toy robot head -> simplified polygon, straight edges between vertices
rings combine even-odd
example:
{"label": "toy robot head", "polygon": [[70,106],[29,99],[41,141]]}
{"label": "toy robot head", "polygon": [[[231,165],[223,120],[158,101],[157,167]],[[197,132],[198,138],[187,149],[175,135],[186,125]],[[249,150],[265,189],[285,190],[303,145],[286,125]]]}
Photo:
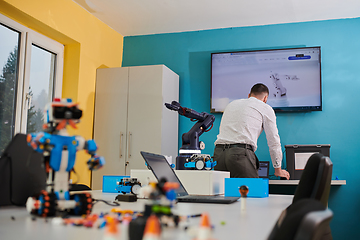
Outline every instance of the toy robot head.
{"label": "toy robot head", "polygon": [[55,98],[52,103],[49,104],[45,109],[45,114],[46,118],[44,119],[46,126],[43,127],[45,128],[52,127],[56,127],[56,130],[60,130],[66,127],[68,124],[74,128],[76,128],[76,123],[79,123],[82,116],[82,110],[79,109],[77,103],[73,103],[71,99],[65,99]]}

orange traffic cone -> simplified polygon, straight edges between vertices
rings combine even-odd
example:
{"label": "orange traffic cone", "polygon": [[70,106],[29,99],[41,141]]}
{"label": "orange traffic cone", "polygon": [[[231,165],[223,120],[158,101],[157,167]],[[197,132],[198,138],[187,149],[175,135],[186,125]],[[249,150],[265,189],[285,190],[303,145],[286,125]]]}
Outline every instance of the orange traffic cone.
{"label": "orange traffic cone", "polygon": [[210,222],[209,217],[207,213],[203,213],[202,216],[199,229],[196,237],[194,240],[212,240],[212,231]]}
{"label": "orange traffic cone", "polygon": [[147,220],[146,225],[144,231],[143,240],[160,240],[160,236],[161,230],[159,219],[154,215],[151,215]]}

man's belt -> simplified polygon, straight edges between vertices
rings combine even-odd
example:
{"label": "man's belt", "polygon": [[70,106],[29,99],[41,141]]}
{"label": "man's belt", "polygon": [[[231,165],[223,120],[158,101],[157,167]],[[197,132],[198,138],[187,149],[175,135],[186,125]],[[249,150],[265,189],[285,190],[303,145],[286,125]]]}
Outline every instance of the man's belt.
{"label": "man's belt", "polygon": [[238,147],[248,149],[254,152],[254,147],[251,145],[249,144],[238,143],[234,144],[216,144],[216,147],[225,149],[227,148],[231,148]]}

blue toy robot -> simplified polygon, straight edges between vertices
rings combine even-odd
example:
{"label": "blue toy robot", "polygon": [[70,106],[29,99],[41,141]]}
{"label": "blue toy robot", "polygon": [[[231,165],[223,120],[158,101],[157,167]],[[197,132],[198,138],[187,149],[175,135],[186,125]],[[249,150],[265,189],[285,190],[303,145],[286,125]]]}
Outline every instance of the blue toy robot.
{"label": "blue toy robot", "polygon": [[97,146],[94,140],[86,140],[80,136],[69,136],[65,126],[69,125],[75,129],[82,115],[82,110],[79,109],[77,103],[73,103],[71,99],[55,99],[45,108],[44,131],[38,133],[28,134],[27,138],[28,144],[36,150],[44,155],[45,164],[47,175],[47,189],[43,191],[37,196],[29,198],[26,204],[28,211],[39,216],[52,216],[61,211],[76,215],[90,214],[92,207],[92,199],[90,193],[69,194],[69,183],[70,173],[74,167],[77,150],[86,150],[92,157],[86,162],[90,170],[96,170],[103,166],[105,162],[104,158],[96,155]]}
{"label": "blue toy robot", "polygon": [[214,168],[216,166],[217,162],[212,160],[209,154],[194,154],[189,158],[187,158],[185,163],[184,165],[186,168],[200,170],[206,169],[204,170],[210,170]]}
{"label": "blue toy robot", "polygon": [[141,187],[141,183],[136,179],[138,178],[122,178],[117,184],[116,190],[120,193],[125,194],[131,193],[136,195],[139,194]]}

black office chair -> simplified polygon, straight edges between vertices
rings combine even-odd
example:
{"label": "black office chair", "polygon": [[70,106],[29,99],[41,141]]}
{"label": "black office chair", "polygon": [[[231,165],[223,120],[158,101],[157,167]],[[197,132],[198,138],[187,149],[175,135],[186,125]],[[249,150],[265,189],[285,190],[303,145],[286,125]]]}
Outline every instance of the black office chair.
{"label": "black office chair", "polygon": [[292,204],[285,210],[279,218],[268,238],[268,240],[318,240],[323,239],[324,233],[326,232],[333,215],[332,211],[326,208],[322,203],[317,200],[308,198],[309,199],[301,199],[296,202]]}
{"label": "black office chair", "polygon": [[[300,180],[295,192],[293,200],[293,204],[302,199],[310,198],[315,199],[319,201],[327,208],[328,201],[331,185],[331,181],[333,165],[329,157],[323,156],[322,154],[316,153],[309,158],[301,176]],[[331,240],[332,238],[331,229],[329,224],[324,232],[322,239]]]}
{"label": "black office chair", "polygon": [[324,156],[321,154],[316,153],[309,158],[301,176],[299,183],[294,194],[293,203],[305,198],[310,198],[315,199],[319,201],[326,207],[328,203],[329,193],[330,193],[332,172],[333,165],[329,157]]}

